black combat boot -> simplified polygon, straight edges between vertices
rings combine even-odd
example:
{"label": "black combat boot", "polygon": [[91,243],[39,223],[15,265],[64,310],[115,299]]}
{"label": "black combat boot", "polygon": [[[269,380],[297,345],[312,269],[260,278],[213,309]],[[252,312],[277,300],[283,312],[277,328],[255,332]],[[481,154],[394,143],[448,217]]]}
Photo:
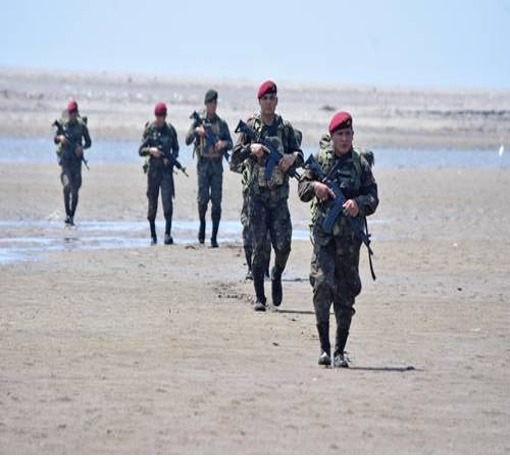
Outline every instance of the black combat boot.
{"label": "black combat boot", "polygon": [[211,223],[213,223],[212,230],[211,243],[211,247],[214,248],[218,248],[219,246],[217,241],[217,237],[219,226],[220,219],[216,219]]}
{"label": "black combat boot", "polygon": [[206,224],[206,210],[203,210],[203,208],[199,208],[199,218],[200,222],[198,236],[198,240],[200,244],[204,244],[205,240]]}
{"label": "black combat boot", "polygon": [[252,269],[252,251],[251,247],[245,246],[244,249],[245,253],[245,257],[248,270],[246,275],[245,280],[253,280]]}
{"label": "black combat boot", "polygon": [[70,214],[71,214],[70,203],[70,192],[66,190],[63,191],[64,199],[65,211],[66,215],[65,222],[66,225],[71,225],[72,218]]}
{"label": "black combat boot", "polygon": [[171,235],[171,230],[172,222],[167,220],[166,222],[165,229],[165,233],[164,244],[167,245],[172,245],[173,243],[173,239]]}
{"label": "black combat boot", "polygon": [[348,362],[344,354],[344,351],[348,337],[349,333],[349,328],[343,328],[337,327],[336,336],[335,350],[334,355],[334,367],[339,368],[349,368]]}
{"label": "black combat boot", "polygon": [[70,205],[70,207],[71,205],[69,214],[70,216],[70,224],[73,225],[74,225],[74,218],[78,203],[78,194],[76,193],[77,194],[72,194],[72,200]]}
{"label": "black combat boot", "polygon": [[205,219],[201,219],[200,222],[198,237],[199,242],[200,244],[204,244],[205,240],[205,236],[206,224]]}
{"label": "black combat boot", "polygon": [[266,300],[264,288],[264,276],[263,271],[258,268],[253,268],[253,279],[256,296],[256,302],[254,306],[254,311],[266,311]]}
{"label": "black combat boot", "polygon": [[276,307],[280,306],[283,298],[283,293],[281,279],[282,274],[283,270],[277,266],[273,266],[271,273],[272,297],[273,305]]}
{"label": "black combat boot", "polygon": [[321,353],[318,360],[318,364],[322,366],[331,366],[331,351],[329,335],[329,322],[317,324],[317,328],[319,336],[320,346]]}
{"label": "black combat boot", "polygon": [[149,221],[150,225],[151,244],[152,245],[156,245],[157,243],[157,237],[156,230],[155,221]]}

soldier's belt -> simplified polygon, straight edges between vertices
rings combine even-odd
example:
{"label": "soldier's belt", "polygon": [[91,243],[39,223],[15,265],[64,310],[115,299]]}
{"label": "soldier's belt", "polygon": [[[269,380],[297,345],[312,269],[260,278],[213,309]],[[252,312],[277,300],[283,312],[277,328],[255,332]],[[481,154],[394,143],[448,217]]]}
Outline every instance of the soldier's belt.
{"label": "soldier's belt", "polygon": [[210,152],[206,154],[201,153],[200,156],[201,160],[202,158],[210,160],[220,158],[222,158],[222,156],[220,153],[216,152]]}

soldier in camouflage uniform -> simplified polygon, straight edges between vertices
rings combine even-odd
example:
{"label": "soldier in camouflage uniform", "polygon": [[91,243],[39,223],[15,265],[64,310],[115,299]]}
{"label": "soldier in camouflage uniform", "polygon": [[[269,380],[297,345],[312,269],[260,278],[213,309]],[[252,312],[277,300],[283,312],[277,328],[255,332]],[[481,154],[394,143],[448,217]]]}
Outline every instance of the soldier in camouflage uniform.
{"label": "soldier in camouflage uniform", "polygon": [[178,138],[175,128],[166,120],[167,112],[167,106],[160,101],[155,108],[155,121],[146,123],[139,151],[139,155],[148,159],[146,169],[147,175],[148,219],[150,226],[151,244],[157,244],[157,238],[155,222],[157,213],[159,192],[161,188],[161,193],[165,222],[165,235],[164,242],[166,246],[174,243],[171,234],[173,208],[173,200],[175,193],[173,175],[173,164],[163,155],[171,154],[177,159],[179,152]]}
{"label": "soldier in camouflage uniform", "polygon": [[[205,243],[206,217],[209,199],[211,203],[211,214],[212,224],[211,247],[218,248],[217,237],[221,216],[222,187],[223,173],[223,156],[220,151],[228,151],[232,149],[233,145],[229,129],[227,123],[216,114],[218,93],[211,88],[205,95],[205,110],[200,113],[201,122],[200,126],[197,121],[193,121],[186,136],[186,145],[194,144],[194,153],[197,157],[197,168],[198,186],[197,199],[200,224],[199,228],[198,239],[201,244]],[[210,150],[205,150],[206,140],[206,132],[203,124],[210,126],[213,132],[219,139]]]}
{"label": "soldier in camouflage uniform", "polygon": [[[249,173],[247,168],[244,163],[236,167],[235,168],[231,161],[230,165],[230,169],[234,172],[242,174],[242,187],[243,205],[241,210],[240,219],[243,228],[242,233],[246,264],[248,269],[244,280],[253,280],[252,269],[253,247],[253,242],[250,229],[248,212],[249,206],[249,192],[248,181]],[[268,233],[267,241],[265,247],[265,256],[268,260],[265,270],[265,276],[269,278],[269,266],[271,254],[271,244],[270,233]]]}
{"label": "soldier in camouflage uniform", "polygon": [[329,334],[329,311],[333,303],[337,325],[335,350],[333,363],[335,367],[348,367],[344,352],[354,311],[355,298],[361,292],[361,283],[359,273],[359,257],[361,241],[354,233],[347,217],[366,217],[374,213],[378,205],[378,196],[377,185],[368,162],[360,152],[352,146],[353,136],[352,119],[349,113],[339,112],[333,118],[329,126],[331,138],[325,137],[321,142],[321,147],[316,157],[319,164],[326,174],[333,169],[332,179],[336,179],[347,200],[344,206],[344,212],[337,218],[331,234],[324,233],[323,222],[334,194],[328,186],[320,182],[311,170],[305,170],[298,188],[300,199],[306,203],[312,200],[311,235],[313,246],[310,279],[313,290],[313,301],[321,352],[319,359],[319,365],[331,366],[331,352]]}
{"label": "soldier in camouflage uniform", "polygon": [[74,217],[77,207],[79,199],[79,190],[82,184],[81,168],[82,164],[83,151],[91,147],[91,140],[86,122],[78,113],[78,103],[74,100],[70,100],[67,109],[64,113],[61,123],[63,127],[63,131],[57,131],[54,138],[54,142],[58,145],[57,152],[61,169],[61,180],[63,187],[63,192],[66,216],[65,221],[66,225],[74,225]]}
{"label": "soldier in camouflage uniform", "polygon": [[255,311],[266,311],[266,299],[264,287],[264,272],[268,261],[266,245],[269,237],[275,252],[275,261],[271,273],[273,305],[277,306],[281,304],[283,296],[281,277],[286,265],[291,249],[292,225],[288,206],[289,186],[289,177],[287,171],[292,167],[300,167],[303,162],[303,154],[298,143],[293,127],[275,112],[278,100],[276,83],[267,80],[259,87],[258,96],[261,111],[248,120],[248,124],[263,137],[271,140],[278,148],[284,157],[276,167],[270,181],[266,180],[264,174],[267,159],[265,148],[259,143],[253,143],[244,134],[240,134],[232,155],[232,164],[236,166],[246,161],[248,196],[249,200],[248,215],[250,233],[252,237],[254,251],[252,265],[253,280],[256,296]]}

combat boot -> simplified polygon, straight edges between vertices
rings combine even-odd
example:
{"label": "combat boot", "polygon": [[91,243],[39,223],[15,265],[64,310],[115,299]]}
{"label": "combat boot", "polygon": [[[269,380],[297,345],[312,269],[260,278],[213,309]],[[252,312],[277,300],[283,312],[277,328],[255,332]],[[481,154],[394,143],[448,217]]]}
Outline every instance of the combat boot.
{"label": "combat boot", "polygon": [[252,250],[250,247],[246,246],[244,248],[245,254],[245,258],[248,270],[246,276],[245,275],[245,280],[253,280],[252,269]]}
{"label": "combat boot", "polygon": [[263,272],[258,269],[253,270],[253,279],[256,296],[256,302],[254,306],[254,311],[266,311],[266,300],[264,288],[264,281]]}
{"label": "combat boot", "polygon": [[343,353],[339,353],[334,356],[333,366],[336,368],[349,368],[349,365],[347,360],[344,354]]}
{"label": "combat boot", "polygon": [[172,245],[173,243],[173,239],[170,233],[171,233],[171,225],[172,225],[171,221],[166,221],[165,232],[164,244],[167,245]]}
{"label": "combat boot", "polygon": [[272,289],[271,287],[273,305],[276,307],[280,306],[283,298],[282,281],[281,283],[282,270],[276,266],[274,266],[271,272],[271,281]]}
{"label": "combat boot", "polygon": [[336,341],[335,346],[334,359],[333,363],[335,368],[349,368],[348,362],[344,354],[344,351],[348,337],[349,333],[349,328],[337,328],[336,335]]}
{"label": "combat boot", "polygon": [[149,221],[150,225],[151,244],[152,245],[156,245],[157,243],[157,237],[156,230],[155,221]]}
{"label": "combat boot", "polygon": [[318,360],[318,365],[325,366],[331,366],[331,349],[329,335],[329,322],[317,324],[317,328],[319,336],[320,347],[321,353]]}
{"label": "combat boot", "polygon": [[199,215],[200,221],[198,236],[198,240],[200,244],[204,244],[205,240],[206,222],[205,218],[205,214],[200,213]]}
{"label": "combat boot", "polygon": [[65,224],[71,226],[73,223],[72,217],[69,215],[67,215],[65,219]]}
{"label": "combat boot", "polygon": [[212,234],[211,239],[211,247],[214,248],[218,248],[219,246],[217,240],[217,235],[219,227],[219,220],[213,220]]}

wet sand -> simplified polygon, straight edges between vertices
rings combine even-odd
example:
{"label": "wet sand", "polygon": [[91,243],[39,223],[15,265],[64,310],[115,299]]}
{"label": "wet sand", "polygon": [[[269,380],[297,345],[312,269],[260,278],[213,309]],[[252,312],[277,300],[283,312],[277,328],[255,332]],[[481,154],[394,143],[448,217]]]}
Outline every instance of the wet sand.
{"label": "wet sand", "polygon": [[[203,97],[208,87],[215,86],[220,93],[219,112],[228,122],[232,131],[240,118],[244,119],[258,108],[256,94],[258,81],[228,80],[188,79],[157,75],[60,72],[30,69],[22,70],[0,67],[0,136],[44,137],[51,134],[51,123],[64,109],[70,96],[76,97],[84,114],[88,115],[93,138],[139,140],[146,120],[151,119],[154,106],[157,101],[164,100],[169,104],[169,117],[182,138],[189,126],[189,116],[192,111],[203,106]],[[510,91],[491,89],[425,89],[389,88],[300,84],[277,81],[279,88],[279,112],[297,128],[303,131],[305,145],[315,147],[335,110],[349,110],[355,115],[356,138],[359,144],[367,147],[442,148],[495,149],[510,142]]]}
{"label": "wet sand", "polygon": [[[510,453],[510,390],[509,256],[510,252],[510,175],[507,170],[415,169],[376,169],[382,202],[372,225],[377,281],[371,283],[365,254],[361,266],[364,289],[359,299],[348,350],[352,365],[350,370],[321,369],[315,365],[318,352],[308,275],[310,248],[308,241],[295,241],[284,283],[285,300],[280,310],[257,315],[250,309],[251,284],[243,281],[245,270],[240,240],[225,242],[216,250],[176,238],[177,245],[100,250],[70,250],[38,253],[29,261],[0,263],[0,411],[0,449],[1,453],[142,452],[345,453]],[[145,221],[145,178],[138,166],[95,165],[90,173],[85,172],[76,230],[62,229],[62,236],[82,236],[85,221]],[[40,235],[40,228],[30,220],[62,220],[61,190],[56,165],[0,165],[0,212],[2,220],[25,221],[23,235]],[[192,169],[190,180],[177,175],[176,219],[195,219],[196,177]],[[239,175],[225,173],[224,219],[237,220],[240,207]],[[307,219],[308,206],[297,201],[294,185],[290,207],[295,221]],[[4,235],[15,238],[21,232],[0,227]]]}

